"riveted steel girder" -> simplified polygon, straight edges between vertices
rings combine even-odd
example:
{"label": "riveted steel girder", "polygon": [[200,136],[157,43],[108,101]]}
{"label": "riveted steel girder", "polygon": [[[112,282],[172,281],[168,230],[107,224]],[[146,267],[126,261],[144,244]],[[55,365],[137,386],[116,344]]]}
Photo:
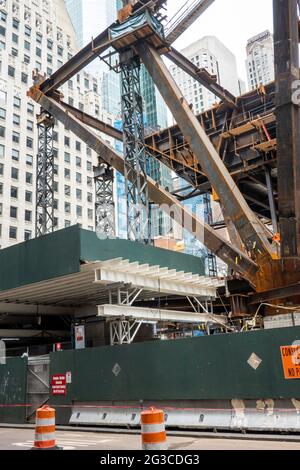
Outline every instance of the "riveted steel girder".
{"label": "riveted steel girder", "polygon": [[[147,179],[149,196],[150,200],[159,205],[166,211],[171,207],[176,209],[167,213],[176,221],[179,213],[182,217],[190,220],[187,231],[197,225],[202,231],[202,235],[200,241],[210,250],[214,253],[232,269],[241,274],[247,279],[252,281],[259,267],[245,253],[234,247],[218,233],[189,211],[187,207],[179,203],[177,199],[168,192],[159,186],[155,181],[148,177]],[[87,127],[74,116],[67,112],[63,105],[42,93],[37,87],[33,87],[29,92],[29,96],[54,116],[90,147],[108,164],[124,175],[124,160],[118,153],[90,129]]]}
{"label": "riveted steel girder", "polygon": [[158,52],[146,43],[143,42],[136,45],[136,49],[153,79],[161,94],[172,113],[183,133],[191,148],[212,185],[216,190],[226,213],[230,217],[239,233],[247,249],[255,257],[263,255],[267,255],[271,258],[277,258],[277,253],[268,240],[268,235],[265,228],[248,206],[237,185],[234,181],[202,127],[195,116],[167,68]]}

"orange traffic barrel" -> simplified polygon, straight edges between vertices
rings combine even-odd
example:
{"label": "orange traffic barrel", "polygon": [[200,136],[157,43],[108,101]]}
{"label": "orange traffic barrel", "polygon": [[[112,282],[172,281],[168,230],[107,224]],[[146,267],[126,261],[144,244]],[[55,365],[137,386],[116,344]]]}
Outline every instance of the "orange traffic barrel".
{"label": "orange traffic barrel", "polygon": [[167,439],[166,435],[165,426],[164,411],[156,409],[152,407],[148,410],[141,412],[141,425],[142,445],[144,450],[167,450]]}
{"label": "orange traffic barrel", "polygon": [[36,411],[36,416],[35,439],[33,449],[38,450],[54,450],[61,449],[56,446],[55,431],[55,410],[46,405]]}

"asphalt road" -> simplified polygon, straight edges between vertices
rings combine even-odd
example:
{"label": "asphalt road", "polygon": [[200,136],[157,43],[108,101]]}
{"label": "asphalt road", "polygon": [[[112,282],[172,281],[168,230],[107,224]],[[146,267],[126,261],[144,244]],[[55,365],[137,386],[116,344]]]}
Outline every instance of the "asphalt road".
{"label": "asphalt road", "polygon": [[[169,450],[271,450],[300,450],[300,442],[268,441],[240,439],[229,439],[202,437],[189,437],[169,436],[168,441],[168,446]],[[141,450],[141,441],[139,435],[117,434],[94,432],[72,431],[57,431],[56,436],[57,444],[67,450]],[[34,429],[22,429],[0,428],[0,450],[24,450],[29,449],[33,446],[34,433]]]}

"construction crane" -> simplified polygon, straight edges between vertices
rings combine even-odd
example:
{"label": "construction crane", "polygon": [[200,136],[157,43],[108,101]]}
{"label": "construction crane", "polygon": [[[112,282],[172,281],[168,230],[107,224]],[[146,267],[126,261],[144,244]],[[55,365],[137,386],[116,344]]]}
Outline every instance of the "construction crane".
{"label": "construction crane", "polygon": [[[195,224],[204,231],[204,244],[233,270],[249,281],[257,293],[257,302],[267,299],[290,299],[300,294],[299,238],[300,206],[297,190],[299,183],[300,154],[299,121],[299,110],[292,101],[291,89],[284,84],[291,83],[298,75],[299,66],[298,45],[299,38],[298,21],[298,0],[274,0],[275,33],[276,45],[277,118],[279,211],[280,218],[281,254],[278,242],[273,242],[271,233],[252,211],[213,145],[171,76],[161,57],[170,53],[171,47],[164,35],[162,25],[157,14],[164,2],[138,2],[132,6],[132,12],[122,25],[116,23],[101,34],[47,80],[39,77],[28,94],[45,110],[64,124],[100,155],[104,162],[127,176],[130,183],[136,185],[137,175],[133,167],[127,174],[123,158],[88,127],[83,123],[93,118],[69,113],[58,92],[59,87],[94,59],[111,47],[122,55],[126,51],[126,60],[133,61],[137,64],[142,60],[177,122],[203,172],[217,191],[226,219],[231,221],[241,240],[241,247],[235,246],[190,212],[170,194],[143,173],[139,179],[144,189],[147,185],[148,197],[155,203],[174,208],[171,215],[175,220],[175,210],[191,218]],[[128,119],[136,119],[140,112],[138,83],[134,91],[135,111]],[[141,150],[142,133],[135,131],[135,144],[131,150],[137,156]],[[224,92],[224,106],[233,111],[236,104],[234,97],[228,101]],[[125,145],[133,144],[127,135]],[[198,15],[191,15],[188,24]],[[201,77],[200,70],[192,72]],[[190,66],[189,60],[185,59],[186,67]],[[133,17],[135,21],[135,27],[131,21]],[[196,235],[203,242],[202,236]]]}

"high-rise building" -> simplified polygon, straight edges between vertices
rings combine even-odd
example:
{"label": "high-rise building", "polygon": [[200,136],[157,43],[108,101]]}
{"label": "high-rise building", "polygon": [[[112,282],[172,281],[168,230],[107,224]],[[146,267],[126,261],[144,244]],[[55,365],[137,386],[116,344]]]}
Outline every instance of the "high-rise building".
{"label": "high-rise building", "polygon": [[[77,49],[75,33],[67,12],[64,0],[20,0],[16,2],[0,2],[0,34],[1,56],[0,85],[0,246],[4,247],[34,237],[35,217],[36,170],[36,157],[38,150],[38,140],[36,118],[41,108],[27,97],[27,91],[32,83],[32,71],[36,69],[49,76],[73,55]],[[97,162],[96,154],[60,123],[56,123],[54,135],[55,178],[54,189],[55,225],[57,229],[78,223],[84,228],[95,229],[93,167]],[[81,72],[61,88],[66,101],[75,106],[106,121],[110,118],[101,109],[97,82],[89,73]]]}
{"label": "high-rise building", "polygon": [[273,81],[275,77],[274,58],[274,45],[273,36],[268,30],[248,40],[246,49],[247,53],[247,57],[246,64],[249,88],[252,90],[256,89],[258,86],[267,84]]}
{"label": "high-rise building", "polygon": [[[207,36],[190,45],[181,51],[184,55],[193,62],[196,66],[207,70],[209,74],[216,77],[219,84],[236,96],[240,95],[239,82],[236,58],[232,52],[221,42],[215,36]],[[172,75],[188,101],[193,107],[194,112],[198,114],[212,107],[218,101],[217,97],[198,82],[181,70],[178,66],[172,65],[170,71]]]}

